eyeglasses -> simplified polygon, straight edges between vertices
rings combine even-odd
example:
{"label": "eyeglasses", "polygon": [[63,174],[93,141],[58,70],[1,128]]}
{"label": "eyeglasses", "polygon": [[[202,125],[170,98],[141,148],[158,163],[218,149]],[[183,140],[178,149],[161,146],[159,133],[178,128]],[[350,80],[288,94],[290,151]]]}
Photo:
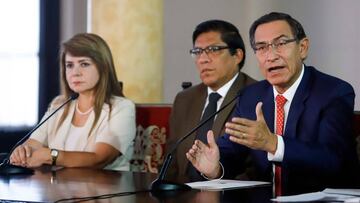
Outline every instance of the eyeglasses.
{"label": "eyeglasses", "polygon": [[200,57],[203,52],[204,52],[208,55],[207,56],[211,57],[216,55],[219,54],[220,51],[224,49],[229,49],[229,47],[227,46],[209,46],[205,48],[200,48],[198,47],[194,48],[189,51],[192,57],[196,59]]}
{"label": "eyeglasses", "polygon": [[274,40],[273,42],[267,43],[257,43],[253,48],[256,53],[262,55],[266,54],[269,50],[270,45],[274,51],[275,50],[278,54],[279,53],[285,50],[288,43],[294,42],[298,39],[295,38],[293,39],[282,39]]}

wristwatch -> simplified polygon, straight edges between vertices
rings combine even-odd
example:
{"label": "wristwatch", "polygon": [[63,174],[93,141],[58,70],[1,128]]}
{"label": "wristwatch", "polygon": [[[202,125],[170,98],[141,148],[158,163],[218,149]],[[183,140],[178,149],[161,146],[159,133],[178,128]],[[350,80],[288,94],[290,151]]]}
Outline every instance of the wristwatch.
{"label": "wristwatch", "polygon": [[59,153],[60,152],[56,149],[51,149],[50,153],[52,158],[52,165],[55,166],[56,165],[56,161],[58,157]]}

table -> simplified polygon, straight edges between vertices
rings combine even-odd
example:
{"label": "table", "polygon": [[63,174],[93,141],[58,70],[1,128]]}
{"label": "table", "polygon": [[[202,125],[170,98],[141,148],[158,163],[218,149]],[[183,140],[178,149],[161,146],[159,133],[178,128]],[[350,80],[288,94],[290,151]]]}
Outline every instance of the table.
{"label": "table", "polygon": [[[121,171],[115,171],[79,168],[64,168],[53,170],[49,167],[43,167],[36,170],[34,175],[0,176],[0,200],[10,200],[34,202],[54,202],[58,200],[66,198],[83,197],[125,192],[142,191],[148,190],[150,183],[156,178],[156,174]],[[195,202],[199,203],[238,202],[259,202],[263,203],[270,202],[271,195],[271,186],[264,186],[252,188],[212,192],[195,190],[178,193],[172,196],[159,198],[147,191],[131,195],[115,197],[107,199],[95,200],[92,202],[114,202],[145,203],[169,202],[178,203]]]}

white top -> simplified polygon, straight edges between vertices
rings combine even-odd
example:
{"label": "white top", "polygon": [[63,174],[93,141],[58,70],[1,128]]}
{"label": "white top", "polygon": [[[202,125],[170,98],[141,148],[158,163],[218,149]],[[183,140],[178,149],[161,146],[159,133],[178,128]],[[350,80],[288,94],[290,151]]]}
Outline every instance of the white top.
{"label": "white top", "polygon": [[[129,100],[122,97],[113,96],[111,100],[112,104],[112,110],[109,118],[109,104],[104,104],[98,121],[90,135],[89,134],[91,128],[95,117],[94,111],[91,112],[85,125],[76,134],[79,136],[76,142],[77,143],[70,147],[75,151],[93,152],[95,149],[95,144],[100,142],[108,144],[120,151],[122,155],[116,158],[116,160],[105,167],[105,169],[122,170],[129,170],[130,166],[129,161],[132,157],[132,151],[130,146],[135,136],[136,131],[135,116],[135,104]],[[56,132],[57,124],[64,110],[65,109],[60,109],[57,113],[32,134],[31,138],[38,141],[47,147],[66,151],[66,144],[70,135],[76,132],[70,133],[72,119],[74,114],[76,101],[71,101],[68,115],[58,130]],[[53,112],[59,105],[59,102],[53,102],[48,110],[44,115],[43,119]],[[57,106],[53,103],[58,103]],[[81,130],[81,135],[78,134]],[[53,100],[57,101],[58,99]]]}
{"label": "white top", "polygon": [[[64,147],[65,151],[77,151],[77,143],[81,141],[81,134],[85,132],[84,130],[84,126],[78,127],[71,124],[66,142]],[[85,122],[88,122],[88,118],[87,121]]]}

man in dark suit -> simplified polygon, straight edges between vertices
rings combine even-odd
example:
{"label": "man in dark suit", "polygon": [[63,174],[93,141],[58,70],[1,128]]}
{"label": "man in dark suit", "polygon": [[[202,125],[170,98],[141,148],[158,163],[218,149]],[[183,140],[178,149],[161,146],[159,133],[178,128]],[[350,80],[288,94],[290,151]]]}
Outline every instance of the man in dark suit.
{"label": "man in dark suit", "polygon": [[355,175],[359,165],[356,157],[354,137],[352,133],[352,120],[355,94],[351,85],[346,82],[318,71],[313,67],[304,65],[303,61],[307,56],[309,45],[309,41],[300,23],[287,14],[281,13],[271,13],[261,17],[253,23],[250,29],[250,41],[258,61],[262,73],[266,79],[247,88],[241,93],[231,121],[226,123],[226,135],[217,140],[217,145],[211,131],[207,135],[208,145],[197,140],[187,154],[187,157],[197,169],[209,178],[218,178],[222,176],[231,178],[245,170],[244,160],[248,156],[252,157],[252,165],[254,170],[248,175],[250,179],[274,182],[275,195],[284,195],[321,190],[327,187],[353,187],[360,182]]}
{"label": "man in dark suit", "polygon": [[[245,46],[237,28],[233,25],[227,22],[219,20],[210,20],[201,23],[196,27],[192,37],[193,47],[190,51],[200,75],[202,83],[178,93],[174,102],[170,119],[170,138],[167,144],[166,150],[170,150],[174,143],[189,132],[193,128],[198,125],[202,117],[205,117],[205,109],[209,103],[209,95],[216,92],[220,95],[220,99],[216,103],[216,109],[218,109],[223,105],[228,103],[241,89],[247,85],[256,81],[240,71],[244,64],[245,60]],[[167,179],[173,180],[179,176],[186,177],[192,181],[203,179],[191,166],[186,158],[185,153],[188,151],[197,135],[194,132],[190,137],[181,144],[177,150],[176,154],[168,172]],[[216,137],[220,135],[224,134],[224,123],[228,120],[236,102],[235,101],[218,114],[211,127]]]}

